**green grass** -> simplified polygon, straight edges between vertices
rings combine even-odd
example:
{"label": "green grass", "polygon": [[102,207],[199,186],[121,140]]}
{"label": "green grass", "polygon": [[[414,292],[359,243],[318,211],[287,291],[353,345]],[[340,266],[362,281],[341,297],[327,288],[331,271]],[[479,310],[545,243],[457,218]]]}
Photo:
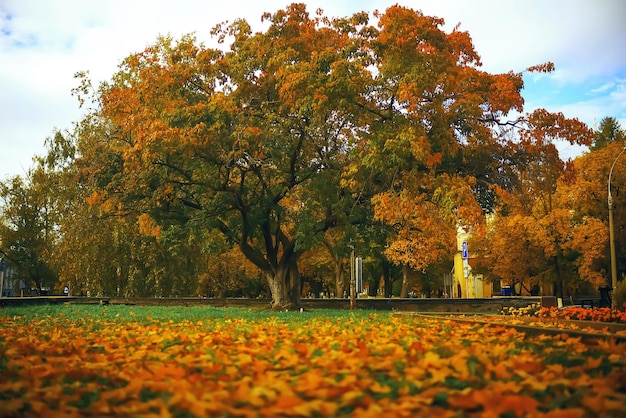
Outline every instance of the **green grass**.
{"label": "green grass", "polygon": [[195,306],[159,306],[95,305],[63,304],[65,305],[46,305],[11,307],[0,308],[0,317],[9,317],[17,321],[29,322],[39,320],[57,321],[66,319],[75,320],[95,320],[130,321],[142,323],[147,323],[156,321],[191,322],[210,320],[234,318],[246,320],[265,320],[271,318],[296,323],[320,316],[339,319],[362,318],[367,317],[372,311],[318,310],[301,312],[297,311],[279,312],[258,308]]}

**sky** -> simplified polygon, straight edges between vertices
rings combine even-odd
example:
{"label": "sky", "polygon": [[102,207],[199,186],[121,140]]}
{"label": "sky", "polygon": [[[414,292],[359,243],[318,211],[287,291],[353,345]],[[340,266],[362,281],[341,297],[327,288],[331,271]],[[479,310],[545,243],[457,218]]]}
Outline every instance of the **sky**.
{"label": "sky", "polygon": [[[210,34],[211,28],[221,22],[244,18],[256,29],[260,29],[261,14],[285,8],[291,0],[176,0],[0,0],[0,181],[16,175],[26,176],[34,155],[45,155],[45,140],[58,131],[71,131],[84,114],[71,90],[78,85],[74,73],[87,70],[94,85],[110,79],[124,58],[154,43],[159,35],[170,35],[175,39],[191,32],[208,46],[216,45]],[[615,117],[626,129],[626,0],[530,0],[518,1],[496,0],[302,0],[311,14],[320,7],[330,17],[348,16],[359,11],[382,11],[396,3],[445,20],[444,30],[451,31],[457,24],[470,34],[485,70],[491,73],[520,72],[531,66],[549,61],[555,64],[556,70],[550,74],[525,76],[525,112],[541,108],[583,121],[594,129],[605,116]],[[568,144],[558,144],[563,160],[580,155],[586,149]]]}

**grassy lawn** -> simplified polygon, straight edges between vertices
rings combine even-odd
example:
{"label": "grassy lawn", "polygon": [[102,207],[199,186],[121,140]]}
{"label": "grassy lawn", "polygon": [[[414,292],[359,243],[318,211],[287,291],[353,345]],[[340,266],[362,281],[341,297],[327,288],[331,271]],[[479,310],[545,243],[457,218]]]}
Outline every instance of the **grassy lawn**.
{"label": "grassy lawn", "polygon": [[354,311],[274,312],[241,308],[106,306],[61,305],[0,309],[0,416],[174,416],[178,417],[231,416],[376,416],[492,416],[496,417],[547,416],[624,416],[626,412],[626,345],[607,342],[586,345],[573,338],[540,337],[523,340],[515,330],[410,317],[395,317],[386,312]]}

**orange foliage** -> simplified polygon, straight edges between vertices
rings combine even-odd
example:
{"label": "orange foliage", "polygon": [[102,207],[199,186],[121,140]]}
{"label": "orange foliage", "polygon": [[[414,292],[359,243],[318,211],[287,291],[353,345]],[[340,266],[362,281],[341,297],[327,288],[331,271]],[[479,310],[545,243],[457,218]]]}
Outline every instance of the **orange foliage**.
{"label": "orange foliage", "polygon": [[139,228],[139,232],[143,235],[150,236],[159,237],[161,228],[150,215],[144,213],[139,216],[137,220]]}
{"label": "orange foliage", "polygon": [[[377,195],[373,200],[376,219],[380,220],[393,227],[395,235],[389,238],[388,246],[384,254],[395,264],[405,264],[416,270],[423,270],[432,264],[442,260],[456,250],[456,235],[458,226],[462,225],[479,230],[482,226],[482,210],[475,200],[471,190],[474,180],[471,176],[465,178],[443,174],[436,179],[428,191],[425,186],[421,192],[415,191],[412,183],[399,193],[390,192]],[[434,159],[440,158],[442,154],[435,154]],[[429,180],[422,179],[423,184]],[[415,184],[420,180],[414,180]]]}
{"label": "orange foliage", "polygon": [[88,204],[93,206],[94,205],[98,203],[102,200],[102,193],[96,190],[95,190],[92,194],[85,199]]}
{"label": "orange foliage", "polygon": [[577,119],[571,119],[567,118],[561,113],[551,113],[543,109],[537,109],[527,116],[526,120],[529,127],[522,132],[522,140],[527,146],[529,150],[537,150],[554,140],[562,140],[567,141],[571,144],[586,145],[590,145],[593,138],[593,131],[585,124]]}
{"label": "orange foliage", "polygon": [[554,71],[555,67],[553,63],[551,62],[547,62],[542,64],[532,66],[527,68],[527,71],[532,72],[549,73]]}
{"label": "orange foliage", "polygon": [[397,235],[391,239],[385,251],[385,255],[392,261],[398,264],[405,264],[416,270],[423,270],[431,264],[441,260],[454,250],[456,231],[453,224],[447,223],[436,205],[427,199],[427,195],[415,196],[410,196],[405,192],[398,195],[384,194],[377,196],[374,200],[376,218],[394,227]]}

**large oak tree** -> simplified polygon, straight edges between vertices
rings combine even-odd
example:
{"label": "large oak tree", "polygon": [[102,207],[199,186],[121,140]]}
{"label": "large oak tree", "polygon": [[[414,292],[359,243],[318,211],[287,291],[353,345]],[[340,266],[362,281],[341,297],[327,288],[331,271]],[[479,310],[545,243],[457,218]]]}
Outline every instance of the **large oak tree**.
{"label": "large oak tree", "polygon": [[322,202],[323,184],[316,177],[335,183],[358,126],[351,103],[357,95],[354,90],[363,86],[359,80],[367,71],[364,65],[357,65],[360,41],[355,29],[366,19],[363,15],[333,21],[309,16],[303,5],[293,4],[285,10],[263,16],[269,21],[269,27],[264,33],[252,33],[245,20],[214,28],[218,37],[232,39],[231,50],[226,52],[197,45],[191,36],[177,42],[163,37],[154,45],[127,58],[111,81],[101,86],[99,114],[111,124],[107,147],[118,156],[122,164],[92,200],[107,208],[144,211],[166,230],[177,225],[196,226],[223,234],[240,248],[241,252],[266,275],[275,307],[298,305],[300,288],[296,264],[304,249],[299,243],[331,226],[336,220],[331,207],[315,207],[307,202]]}

